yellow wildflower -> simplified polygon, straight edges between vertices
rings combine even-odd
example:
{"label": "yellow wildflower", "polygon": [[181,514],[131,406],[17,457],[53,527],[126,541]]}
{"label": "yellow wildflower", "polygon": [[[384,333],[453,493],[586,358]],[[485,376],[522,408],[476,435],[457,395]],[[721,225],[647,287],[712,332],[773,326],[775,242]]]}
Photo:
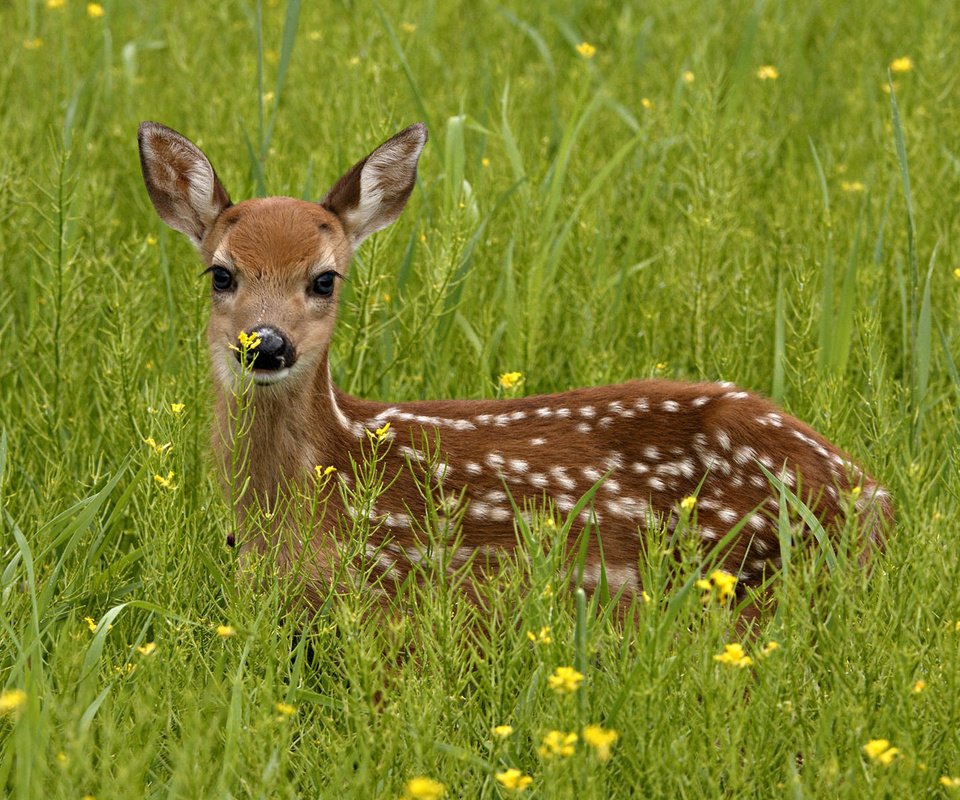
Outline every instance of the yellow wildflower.
{"label": "yellow wildflower", "polygon": [[914,65],[912,59],[908,56],[902,56],[891,61],[889,65],[891,72],[896,74],[908,72],[912,70]]}
{"label": "yellow wildflower", "polygon": [[780,647],[779,643],[775,641],[769,641],[761,650],[760,654],[762,658],[767,657]]}
{"label": "yellow wildflower", "polygon": [[605,729],[598,725],[587,725],[583,730],[583,738],[586,743],[595,749],[596,754],[600,761],[605,762],[610,758],[612,745],[616,742],[619,737],[618,733],[612,729]]}
{"label": "yellow wildflower", "polygon": [[735,587],[738,581],[737,577],[723,570],[715,570],[705,579],[698,579],[695,584],[696,587],[704,591],[703,601],[708,602],[715,589],[718,601],[722,603],[728,599],[733,597],[735,593]]}
{"label": "yellow wildflower", "polygon": [[865,185],[860,181],[841,181],[841,188],[844,192],[855,193],[859,193],[865,191]]}
{"label": "yellow wildflower", "polygon": [[[86,623],[89,631],[92,633],[96,632],[98,624],[93,618],[88,616],[83,619]],[[108,626],[108,630],[112,629],[112,624]]]}
{"label": "yellow wildflower", "polygon": [[737,643],[733,643],[724,645],[724,652],[713,656],[714,660],[720,663],[741,668],[749,666],[753,663],[752,658],[746,655],[741,644]]}
{"label": "yellow wildflower", "polygon": [[518,792],[522,792],[531,785],[533,779],[530,776],[524,775],[519,769],[511,768],[495,774],[496,779],[505,789]]}
{"label": "yellow wildflower", "polygon": [[336,471],[336,467],[332,466],[326,466],[318,465],[313,468],[318,479],[331,475]]}
{"label": "yellow wildflower", "polygon": [[314,42],[322,40],[322,34],[319,30],[314,30],[309,32],[308,37],[309,40]]}
{"label": "yellow wildflower", "polygon": [[658,362],[655,366],[655,370],[658,374],[662,374],[667,371],[669,366],[667,362]]}
{"label": "yellow wildflower", "polygon": [[956,788],[960,788],[960,777],[941,776],[939,779],[939,783],[943,786],[951,789]]}
{"label": "yellow wildflower", "polygon": [[415,32],[417,27],[416,24],[409,22],[403,22],[399,25],[403,31],[407,33],[411,33]]}
{"label": "yellow wildflower", "polygon": [[251,334],[248,334],[244,331],[240,331],[237,336],[241,349],[248,350],[252,350],[257,348],[261,342],[261,339],[259,333],[255,331]]}
{"label": "yellow wildflower", "polygon": [[559,694],[567,694],[572,693],[578,689],[584,678],[584,675],[571,667],[563,666],[556,668],[554,672],[548,678],[548,684],[551,689]]}
{"label": "yellow wildflower", "polygon": [[697,502],[697,498],[693,495],[684,497],[680,503],[681,509],[688,514],[692,512],[695,507]]}
{"label": "yellow wildflower", "polygon": [[924,691],[926,687],[926,682],[922,679],[918,679],[914,684],[912,688],[912,693],[918,694]]}
{"label": "yellow wildflower", "polygon": [[175,415],[180,415],[184,411],[185,407],[185,403],[171,403],[170,408],[171,412]]}
{"label": "yellow wildflower", "polygon": [[899,749],[891,746],[889,741],[885,739],[873,739],[863,746],[863,750],[868,757],[872,762],[881,764],[888,767],[892,762],[899,752]]}
{"label": "yellow wildflower", "polygon": [[388,435],[390,431],[391,426],[390,422],[386,422],[382,427],[376,429],[375,434],[378,441],[383,441]]}
{"label": "yellow wildflower", "polygon": [[64,767],[69,764],[69,757],[62,751],[57,753],[55,757],[56,762],[59,766]]}
{"label": "yellow wildflower", "polygon": [[514,727],[505,724],[496,726],[492,730],[493,734],[501,738],[506,738],[510,736],[514,731]]}
{"label": "yellow wildflower", "polygon": [[523,376],[521,372],[508,372],[500,375],[498,379],[499,386],[503,389],[508,390],[512,390],[518,386],[523,380]]}
{"label": "yellow wildflower", "polygon": [[481,158],[481,163],[484,168],[488,168],[490,166],[491,162],[489,158],[485,157]]}
{"label": "yellow wildflower", "polygon": [[149,437],[143,440],[154,452],[157,455],[163,455],[165,451],[172,447],[172,443],[166,443],[160,446],[153,437]]}
{"label": "yellow wildflower", "polygon": [[588,60],[593,58],[596,53],[596,47],[585,41],[576,46],[577,52],[584,58]]}
{"label": "yellow wildflower", "polygon": [[960,280],[960,267],[958,267],[953,270],[953,275],[956,279]]}
{"label": "yellow wildflower", "polygon": [[156,642],[148,642],[143,645],[136,648],[139,653],[144,656],[149,656],[154,654],[157,648]]}
{"label": "yellow wildflower", "polygon": [[26,692],[21,689],[11,689],[0,692],[0,716],[11,714],[18,711],[26,702],[27,698]]}
{"label": "yellow wildflower", "polygon": [[562,758],[572,756],[575,751],[575,745],[579,737],[575,732],[567,733],[556,730],[552,730],[543,737],[542,743],[537,750],[542,758],[548,759],[558,756]]}
{"label": "yellow wildflower", "polygon": [[777,68],[771,65],[764,65],[757,69],[756,75],[759,80],[774,80],[778,79],[779,75]]}
{"label": "yellow wildflower", "polygon": [[154,474],[154,479],[157,484],[163,488],[168,490],[172,490],[176,488],[176,485],[172,482],[175,475],[174,470],[170,470],[165,477],[158,474]]}
{"label": "yellow wildflower", "polygon": [[428,777],[421,776],[412,778],[407,782],[405,798],[409,798],[409,800],[438,800],[444,796],[445,788],[443,784]]}
{"label": "yellow wildflower", "polygon": [[645,590],[641,590],[641,597],[644,603],[649,604],[652,600],[651,596]]}
{"label": "yellow wildflower", "polygon": [[274,704],[276,710],[282,717],[290,717],[296,714],[297,710],[295,706],[282,702],[278,702]]}
{"label": "yellow wildflower", "polygon": [[682,75],[682,79],[684,83],[688,84],[692,84],[695,80],[695,75],[693,71],[689,70],[685,70]]}
{"label": "yellow wildflower", "polygon": [[65,4],[65,0],[46,0],[45,5],[47,9],[54,10],[63,8]]}
{"label": "yellow wildflower", "polygon": [[216,632],[219,637],[224,639],[229,638],[235,635],[236,631],[232,626],[228,625],[221,625],[216,626]]}
{"label": "yellow wildflower", "polygon": [[37,50],[43,46],[43,41],[41,37],[36,37],[32,39],[24,40],[23,47],[28,50]]}
{"label": "yellow wildflower", "polygon": [[551,630],[551,626],[543,626],[537,634],[532,631],[528,631],[527,634],[528,639],[535,644],[544,644],[544,645],[552,643]]}
{"label": "yellow wildflower", "polygon": [[641,106],[646,110],[649,110],[653,108],[653,103],[648,97],[643,97],[640,101]]}
{"label": "yellow wildflower", "polygon": [[146,242],[148,246],[155,246],[158,242],[158,238],[151,234],[146,237]]}
{"label": "yellow wildflower", "polygon": [[95,19],[100,18],[104,16],[104,7],[99,3],[87,3],[87,13],[90,18]]}

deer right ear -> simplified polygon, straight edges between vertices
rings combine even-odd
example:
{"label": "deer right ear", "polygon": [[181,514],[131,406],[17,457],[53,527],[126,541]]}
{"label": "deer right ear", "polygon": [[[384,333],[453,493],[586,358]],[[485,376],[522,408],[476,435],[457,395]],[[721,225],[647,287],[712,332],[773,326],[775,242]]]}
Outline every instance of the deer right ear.
{"label": "deer right ear", "polygon": [[203,237],[223,210],[231,205],[230,198],[218,179],[210,162],[198,147],[174,130],[158,123],[144,121],[139,128],[138,137],[141,168],[148,193],[157,213],[166,224],[189,237],[196,247],[200,247]]}
{"label": "deer right ear", "polygon": [[368,236],[392,223],[399,215],[408,200],[416,181],[418,160],[428,138],[426,126],[417,122],[384,143],[340,178],[320,203],[339,217],[354,249]]}

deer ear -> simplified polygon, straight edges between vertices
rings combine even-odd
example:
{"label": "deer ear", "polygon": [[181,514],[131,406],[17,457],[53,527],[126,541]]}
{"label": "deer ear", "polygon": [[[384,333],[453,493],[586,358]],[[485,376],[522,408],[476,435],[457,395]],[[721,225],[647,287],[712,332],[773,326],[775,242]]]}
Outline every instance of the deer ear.
{"label": "deer ear", "polygon": [[167,225],[184,234],[199,248],[203,238],[221,212],[231,205],[230,198],[218,179],[210,162],[198,147],[174,130],[155,122],[144,122],[139,127],[138,138],[142,174],[151,200],[158,214]]}
{"label": "deer ear", "polygon": [[428,137],[426,126],[417,122],[385,142],[341,177],[322,200],[320,204],[339,217],[354,248],[366,237],[392,223],[402,211],[415,185],[418,159]]}

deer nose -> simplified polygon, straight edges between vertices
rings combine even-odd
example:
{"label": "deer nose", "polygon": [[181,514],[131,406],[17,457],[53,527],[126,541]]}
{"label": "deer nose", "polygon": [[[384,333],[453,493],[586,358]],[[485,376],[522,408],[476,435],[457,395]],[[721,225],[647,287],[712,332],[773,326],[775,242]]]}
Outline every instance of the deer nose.
{"label": "deer nose", "polygon": [[296,360],[295,349],[282,332],[272,326],[259,326],[245,333],[247,337],[258,343],[243,349],[238,349],[236,355],[238,360],[245,359],[246,363],[257,370],[268,371],[276,371],[293,366]]}

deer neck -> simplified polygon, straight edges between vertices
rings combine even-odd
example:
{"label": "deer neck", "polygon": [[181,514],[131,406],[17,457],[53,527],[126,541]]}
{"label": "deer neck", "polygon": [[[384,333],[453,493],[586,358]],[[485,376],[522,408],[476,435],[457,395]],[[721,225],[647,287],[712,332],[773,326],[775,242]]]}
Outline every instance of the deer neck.
{"label": "deer neck", "polygon": [[246,398],[222,389],[218,393],[214,446],[220,457],[226,481],[237,490],[246,483],[248,487],[240,502],[246,506],[255,503],[268,508],[273,507],[284,488],[312,473],[317,466],[342,466],[349,463],[349,454],[356,440],[354,428],[358,425],[347,416],[344,407],[351,400],[332,384],[327,358],[325,354],[311,374],[289,386],[255,386]]}

